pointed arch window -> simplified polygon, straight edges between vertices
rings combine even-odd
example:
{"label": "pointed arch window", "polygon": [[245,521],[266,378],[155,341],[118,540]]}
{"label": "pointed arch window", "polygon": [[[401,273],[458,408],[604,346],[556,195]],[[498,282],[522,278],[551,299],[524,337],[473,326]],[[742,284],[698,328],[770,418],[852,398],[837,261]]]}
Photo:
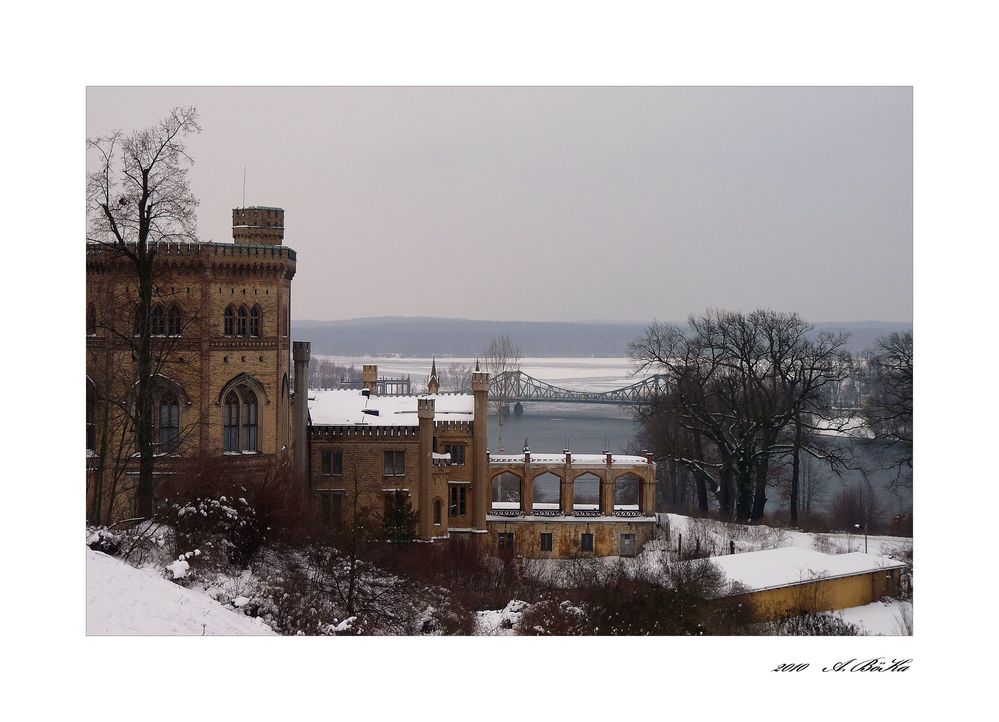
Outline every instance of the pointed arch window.
{"label": "pointed arch window", "polygon": [[160,451],[166,453],[174,453],[178,450],[180,437],[179,418],[179,404],[176,394],[168,393],[161,396],[159,407],[159,443]]}
{"label": "pointed arch window", "polygon": [[179,307],[175,304],[170,306],[168,314],[168,334],[172,336],[179,336],[181,333],[181,313]]}
{"label": "pointed arch window", "polygon": [[223,414],[223,449],[227,452],[239,452],[239,400],[235,391],[230,391],[225,398]]}
{"label": "pointed arch window", "polygon": [[86,328],[86,335],[91,336],[96,335],[97,320],[96,311],[96,306],[92,303],[87,303]]}
{"label": "pointed arch window", "polygon": [[247,336],[247,311],[245,306],[240,306],[237,313],[237,323],[236,336]]}
{"label": "pointed arch window", "polygon": [[433,505],[433,521],[434,525],[439,526],[442,524],[442,504],[440,499],[435,499]]}
{"label": "pointed arch window", "polygon": [[261,337],[261,310],[259,306],[255,305],[250,309],[249,324],[249,335],[252,337]]}
{"label": "pointed arch window", "polygon": [[243,438],[242,451],[257,451],[258,432],[257,417],[257,398],[253,391],[249,389],[244,389],[242,395],[242,405],[241,412],[243,431]]}
{"label": "pointed arch window", "polygon": [[230,305],[225,309],[224,316],[224,335],[229,336],[235,335],[235,309]]}
{"label": "pointed arch window", "polygon": [[521,510],[521,478],[517,475],[510,472],[504,472],[492,478],[492,498],[491,509],[494,513],[497,510]]}
{"label": "pointed arch window", "polygon": [[588,472],[575,477],[573,481],[573,512],[590,512],[598,514],[601,508],[600,501],[601,479],[595,474]]}
{"label": "pointed arch window", "polygon": [[166,328],[165,323],[164,309],[159,303],[153,306],[151,314],[151,331],[152,335],[160,336],[165,335]]}

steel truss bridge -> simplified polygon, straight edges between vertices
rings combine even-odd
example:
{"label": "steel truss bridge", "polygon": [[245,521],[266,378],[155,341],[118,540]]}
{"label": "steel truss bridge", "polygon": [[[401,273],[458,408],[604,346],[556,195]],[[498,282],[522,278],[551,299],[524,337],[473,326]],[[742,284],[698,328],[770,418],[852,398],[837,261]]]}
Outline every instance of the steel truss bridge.
{"label": "steel truss bridge", "polygon": [[561,388],[535,378],[520,370],[500,373],[490,381],[490,399],[511,403],[524,402],[545,402],[632,405],[642,405],[650,403],[656,397],[666,391],[666,377],[661,375],[650,376],[628,386],[603,392],[573,390]]}

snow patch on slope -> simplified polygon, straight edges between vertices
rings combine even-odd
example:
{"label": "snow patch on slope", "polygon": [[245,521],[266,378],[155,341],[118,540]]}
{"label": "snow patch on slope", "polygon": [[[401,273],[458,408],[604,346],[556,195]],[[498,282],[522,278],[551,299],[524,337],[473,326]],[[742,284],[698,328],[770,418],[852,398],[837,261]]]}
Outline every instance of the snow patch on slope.
{"label": "snow patch on slope", "polygon": [[165,579],[154,569],[137,569],[105,554],[87,549],[87,635],[269,635],[275,632],[262,621],[225,608],[205,595],[177,585]]}

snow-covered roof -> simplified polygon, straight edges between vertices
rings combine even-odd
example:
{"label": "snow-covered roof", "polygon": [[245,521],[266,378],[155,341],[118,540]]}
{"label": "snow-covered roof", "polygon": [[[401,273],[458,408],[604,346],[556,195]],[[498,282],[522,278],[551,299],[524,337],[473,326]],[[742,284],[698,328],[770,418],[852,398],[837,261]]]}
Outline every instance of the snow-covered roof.
{"label": "snow-covered roof", "polygon": [[474,397],[469,394],[451,394],[395,396],[363,395],[361,390],[353,389],[339,390],[309,390],[309,411],[312,424],[326,426],[418,426],[417,400],[421,398],[435,399],[435,421],[473,421]]}
{"label": "snow-covered roof", "polygon": [[710,558],[722,571],[729,582],[737,582],[748,591],[757,591],[797,584],[820,578],[835,578],[903,567],[903,563],[889,557],[858,552],[834,555],[826,554],[813,550],[794,547],[783,547],[775,549],[720,556]]}
{"label": "snow-covered roof", "polygon": [[[590,465],[606,466],[606,454],[581,454],[571,453],[571,462],[573,466]],[[547,453],[537,453],[531,452],[531,464],[564,464],[566,459],[564,453],[553,454]],[[521,454],[490,454],[490,463],[497,464],[525,464],[525,455]],[[612,465],[628,465],[647,464],[648,460],[644,456],[626,455],[620,455],[614,454],[611,458]]]}

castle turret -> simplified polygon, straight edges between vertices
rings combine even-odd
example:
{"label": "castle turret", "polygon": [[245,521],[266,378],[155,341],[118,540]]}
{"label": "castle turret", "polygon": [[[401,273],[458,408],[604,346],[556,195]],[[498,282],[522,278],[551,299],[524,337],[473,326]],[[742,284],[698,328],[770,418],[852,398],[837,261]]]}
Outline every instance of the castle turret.
{"label": "castle turret", "polygon": [[279,208],[258,206],[233,209],[233,239],[236,244],[253,245],[283,245],[284,233],[284,210]]}
{"label": "castle turret", "polygon": [[371,395],[377,395],[377,385],[378,367],[374,364],[364,364],[362,368],[363,380],[364,388],[368,390]]}
{"label": "castle turret", "polygon": [[296,340],[293,344],[294,380],[294,396],[293,419],[294,424],[293,441],[294,452],[293,457],[295,475],[308,484],[309,480],[308,459],[308,431],[307,427],[308,417],[308,379],[311,343]]}
{"label": "castle turret", "polygon": [[472,387],[474,400],[473,423],[473,457],[472,479],[474,503],[473,526],[478,529],[486,529],[486,515],[491,499],[488,471],[488,436],[487,432],[489,376],[488,372],[480,371],[477,361],[476,368],[472,375]]}
{"label": "castle turret", "polygon": [[432,512],[433,463],[432,463],[435,402],[432,398],[418,398],[417,403],[417,410],[419,423],[418,500],[419,509],[418,516],[418,534],[421,539],[428,540],[433,538],[434,532]]}

